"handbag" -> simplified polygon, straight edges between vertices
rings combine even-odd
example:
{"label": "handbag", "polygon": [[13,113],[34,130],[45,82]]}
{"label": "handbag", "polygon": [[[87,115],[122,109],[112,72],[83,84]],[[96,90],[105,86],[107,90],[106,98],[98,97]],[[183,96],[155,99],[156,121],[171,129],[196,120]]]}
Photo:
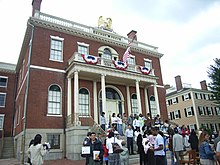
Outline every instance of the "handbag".
{"label": "handbag", "polygon": [[86,157],[90,156],[90,146],[83,146],[81,150],[81,157]]}
{"label": "handbag", "polygon": [[115,136],[114,138],[114,143],[112,143],[113,153],[120,153],[124,151],[119,145],[119,144],[115,142]]}

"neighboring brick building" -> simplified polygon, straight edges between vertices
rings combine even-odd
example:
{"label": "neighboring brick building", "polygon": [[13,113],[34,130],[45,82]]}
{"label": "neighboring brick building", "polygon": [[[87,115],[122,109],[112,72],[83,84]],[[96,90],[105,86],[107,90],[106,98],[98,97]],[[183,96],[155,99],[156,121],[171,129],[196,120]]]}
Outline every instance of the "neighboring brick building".
{"label": "neighboring brick building", "polygon": [[206,81],[200,81],[201,89],[190,88],[192,87],[190,86],[183,85],[181,79],[180,75],[175,77],[176,84],[176,88],[168,88],[167,91],[166,97],[168,116],[170,120],[176,123],[180,126],[185,125],[190,129],[192,129],[197,130],[203,126],[210,129],[214,131],[216,131],[220,129],[220,108],[211,100],[213,94],[207,88]]}
{"label": "neighboring brick building", "polygon": [[15,124],[14,128],[16,157],[19,159],[23,151],[22,144],[24,135],[26,148],[36,133],[40,133],[43,137],[43,141],[49,141],[52,146],[48,159],[58,159],[64,157],[75,160],[80,159],[80,149],[83,139],[88,131],[95,123],[99,124],[100,112],[105,111],[108,122],[112,113],[121,114],[141,113],[145,115],[149,112],[154,116],[159,113],[162,119],[167,119],[167,112],[165,98],[165,89],[163,86],[160,62],[160,58],[164,55],[157,51],[157,47],[140,42],[136,38],[131,45],[132,56],[128,60],[128,65],[120,61],[127,48],[128,44],[136,35],[136,31],[132,31],[128,34],[128,38],[116,34],[106,22],[98,27],[91,27],[39,12],[40,8],[41,0],[35,0],[33,3],[33,15],[29,18],[25,35],[16,69],[18,75],[15,105]]}
{"label": "neighboring brick building", "polygon": [[1,133],[0,138],[2,138],[2,136],[7,137],[12,137],[13,135],[13,126],[14,112],[15,92],[16,84],[15,82],[16,78],[15,69],[16,65],[12,64],[4,63],[0,62],[0,131],[1,129],[0,135]]}

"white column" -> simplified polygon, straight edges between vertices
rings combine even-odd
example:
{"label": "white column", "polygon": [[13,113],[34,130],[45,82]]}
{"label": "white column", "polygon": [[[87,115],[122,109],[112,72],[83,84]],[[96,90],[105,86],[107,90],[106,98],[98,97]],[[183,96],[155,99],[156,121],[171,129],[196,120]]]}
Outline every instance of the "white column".
{"label": "white column", "polygon": [[93,81],[93,100],[94,108],[93,106],[94,112],[94,120],[97,124],[98,122],[98,117],[99,115],[97,105],[97,82],[95,81]]}
{"label": "white column", "polygon": [[106,96],[105,83],[105,76],[103,73],[101,76],[101,82],[102,96],[102,111],[106,113]]}
{"label": "white column", "polygon": [[148,100],[150,100],[148,98],[147,87],[144,88],[145,102],[145,107],[146,105],[145,109],[146,107],[146,113],[150,113],[149,108],[149,104]]}
{"label": "white column", "polygon": [[158,96],[157,87],[155,83],[154,86],[154,94],[156,106],[157,111],[160,116],[160,112],[159,101]]}
{"label": "white column", "polygon": [[79,84],[78,79],[79,79],[78,75],[78,71],[75,71],[74,74],[74,110],[75,116],[74,114],[75,118],[74,120],[75,124],[76,124],[79,119],[78,118],[78,102],[79,88]]}
{"label": "white column", "polygon": [[130,93],[129,86],[126,86],[127,100],[128,113],[127,115],[128,117],[131,113],[131,102]]}
{"label": "white column", "polygon": [[68,77],[68,82],[67,97],[67,116],[71,115],[72,113],[72,77],[70,77],[72,76]]}
{"label": "white column", "polygon": [[136,89],[137,99],[138,109],[139,113],[142,113],[141,101],[140,94],[139,84],[139,80],[136,80]]}

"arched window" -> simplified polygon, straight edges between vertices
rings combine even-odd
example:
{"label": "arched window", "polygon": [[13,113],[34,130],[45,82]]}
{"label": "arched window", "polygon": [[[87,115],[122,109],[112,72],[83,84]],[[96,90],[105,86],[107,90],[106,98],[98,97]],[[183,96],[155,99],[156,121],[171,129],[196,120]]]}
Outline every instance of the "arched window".
{"label": "arched window", "polygon": [[87,89],[83,88],[82,87],[79,91],[79,115],[88,116],[89,114],[89,93]]}
{"label": "arched window", "polygon": [[150,96],[150,108],[152,117],[155,117],[157,114],[157,110],[156,106],[155,97],[154,96]]}
{"label": "arched window", "polygon": [[131,105],[132,113],[134,114],[138,114],[138,110],[137,99],[137,95],[136,94],[132,94],[131,101]]}
{"label": "arched window", "polygon": [[61,90],[59,86],[57,85],[51,85],[49,89],[48,98],[48,114],[55,115],[60,115],[61,113]]}
{"label": "arched window", "polygon": [[112,54],[110,50],[111,49],[106,48],[105,47],[104,52],[102,57],[106,59],[112,60]]}

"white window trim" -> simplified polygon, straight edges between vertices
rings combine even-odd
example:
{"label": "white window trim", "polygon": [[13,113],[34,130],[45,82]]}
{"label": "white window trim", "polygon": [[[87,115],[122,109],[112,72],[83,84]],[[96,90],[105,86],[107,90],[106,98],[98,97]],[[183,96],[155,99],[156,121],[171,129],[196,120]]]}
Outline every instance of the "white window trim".
{"label": "white window trim", "polygon": [[2,115],[3,119],[2,124],[2,128],[0,128],[0,130],[3,130],[4,126],[4,122],[5,114],[0,114],[1,117]]}
{"label": "white window trim", "polygon": [[63,44],[64,38],[62,38],[58,36],[50,36],[51,38],[50,42],[52,39],[62,41],[62,59],[60,60],[51,59],[51,43],[50,46],[50,56],[49,60],[51,61],[58,62],[63,62]]}
{"label": "white window trim", "polygon": [[[177,109],[175,112],[174,110],[174,114],[175,120],[178,119],[180,119],[179,113]],[[176,112],[178,114],[178,118],[176,114]]]}
{"label": "white window trim", "polygon": [[[192,111],[191,107],[188,107],[186,108],[187,116],[188,117],[194,116],[192,115]],[[190,116],[189,113],[189,112],[191,112]]]}
{"label": "white window trim", "polygon": [[144,61],[151,63],[152,63],[152,60],[144,58]]}
{"label": "white window trim", "polygon": [[199,115],[204,116],[205,115],[204,110],[202,106],[198,106],[200,110],[199,114],[201,112],[203,112]]}
{"label": "white window trim", "polygon": [[176,97],[174,98],[172,98],[172,102],[173,104],[177,104],[177,100]]}
{"label": "white window trim", "polygon": [[0,93],[0,94],[4,94],[5,96],[4,105],[2,106],[0,106],[2,108],[4,108],[6,104],[6,95],[8,94],[1,92]]}
{"label": "white window trim", "polygon": [[0,78],[4,78],[7,79],[6,82],[6,86],[0,86],[0,87],[5,88],[7,88],[8,84],[8,77],[4,76],[0,76]]}
{"label": "white window trim", "polygon": [[[47,105],[47,116],[53,116],[54,118],[54,116],[58,117],[62,116],[62,89],[60,85],[56,84],[51,84],[48,88],[48,92]],[[48,109],[49,97],[49,90],[51,86],[54,86],[52,85],[57,85],[60,89],[60,114],[52,114],[48,113]]]}
{"label": "white window trim", "polygon": [[84,47],[89,47],[89,44],[88,44],[81,42],[77,42],[77,45],[86,46]]}
{"label": "white window trim", "polygon": [[184,95],[184,101],[187,100],[189,100],[189,93],[185,94]]}
{"label": "white window trim", "polygon": [[[91,117],[89,116],[91,116],[91,112],[90,105],[91,107],[90,102],[90,93],[89,89],[88,89],[84,87],[81,88],[79,89],[78,94],[79,96],[79,93],[80,89],[86,89],[88,92],[88,97],[89,95],[88,102],[88,113],[85,117]],[[81,116],[82,118],[83,116],[84,118],[84,115],[80,114],[79,113],[79,118]],[[79,107],[79,102],[78,105]],[[79,100],[78,99],[78,101],[79,101]]]}

